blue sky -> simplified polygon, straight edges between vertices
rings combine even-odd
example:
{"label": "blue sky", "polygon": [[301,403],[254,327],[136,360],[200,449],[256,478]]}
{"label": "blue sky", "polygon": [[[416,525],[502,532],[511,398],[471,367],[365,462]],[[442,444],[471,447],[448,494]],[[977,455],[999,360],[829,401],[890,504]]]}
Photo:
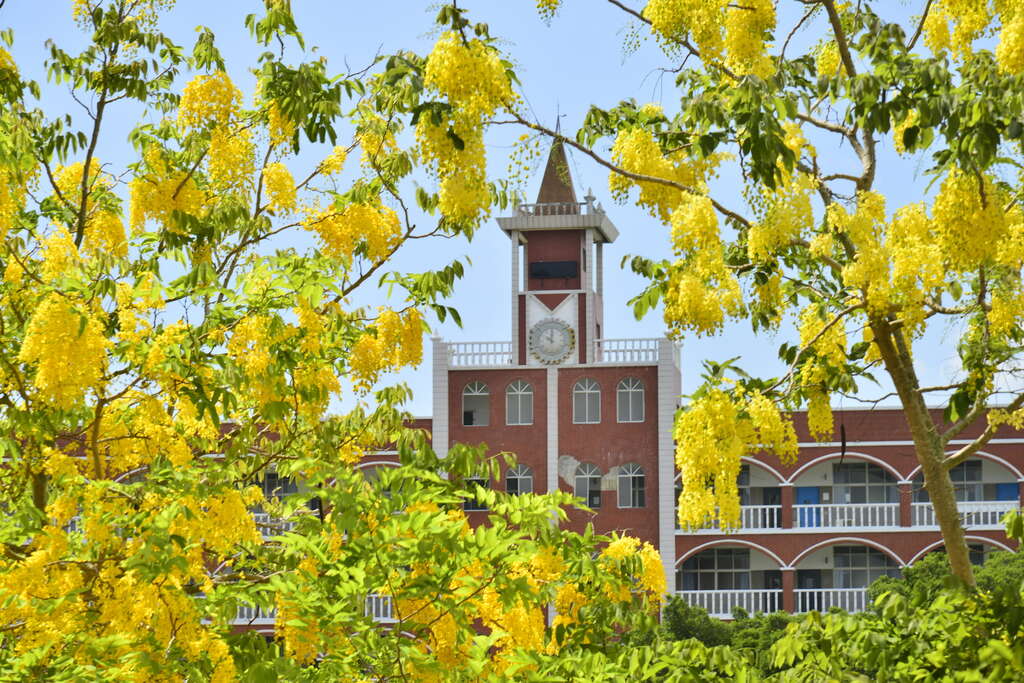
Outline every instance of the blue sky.
{"label": "blue sky", "polygon": [[[628,54],[623,47],[629,34],[627,16],[610,4],[593,0],[566,0],[558,16],[548,25],[538,17],[530,0],[462,0],[474,21],[486,21],[516,65],[528,111],[544,124],[553,127],[559,113],[564,131],[575,131],[591,103],[609,107],[626,98],[662,103],[669,112],[673,109],[673,76],[657,70],[669,63],[650,39]],[[351,1],[292,0],[297,21],[306,38],[308,56],[326,57],[330,74],[364,68],[374,54],[406,49],[426,53],[436,35],[432,25],[435,4],[405,0]],[[465,325],[461,330],[449,323],[437,326],[436,333],[453,341],[507,340],[510,335],[508,239],[491,219],[478,232],[472,241],[421,241],[402,250],[395,262],[395,269],[414,270],[444,265],[451,257],[466,256],[473,261],[451,304],[460,310]],[[643,281],[618,267],[622,256],[636,254],[660,259],[668,254],[667,230],[637,207],[612,203],[607,190],[607,173],[580,153],[571,154],[571,169],[580,198],[590,186],[620,231],[620,239],[606,250],[605,330],[608,337],[661,337],[665,332],[659,311],[637,322],[625,302],[643,287]],[[242,22],[246,14],[259,11],[263,3],[250,0],[180,0],[162,23],[163,30],[190,49],[198,24],[212,28],[235,81],[249,94],[253,81],[247,70],[261,50],[250,38]],[[86,40],[70,20],[70,0],[8,0],[0,11],[0,27],[14,27],[16,41],[12,53],[24,72],[45,82],[41,66],[47,38],[72,51]],[[780,370],[774,351],[783,338],[753,338],[746,323],[737,323],[716,339],[685,339],[682,345],[684,394],[696,387],[701,360],[740,356],[751,372],[773,374]],[[926,159],[899,160],[886,151],[877,183],[891,198],[890,211],[917,198],[923,191]],[[939,383],[942,367],[948,368],[954,355],[948,330],[935,329],[918,349],[925,384]],[[100,147],[101,159],[124,163],[125,134],[145,113],[126,105],[115,112]],[[429,345],[423,367],[398,375],[413,387],[416,397],[410,408],[415,415],[430,414]],[[512,142],[522,131],[509,127],[487,139],[492,172],[503,173]],[[48,87],[43,106],[53,114],[76,107],[64,88]],[[715,188],[720,197],[738,198],[741,189],[734,178],[724,178]],[[818,36],[813,23],[797,39],[798,44],[814,43]],[[537,168],[533,181],[525,188],[528,200],[534,199],[542,168]],[[824,152],[850,158],[849,149]],[[885,392],[867,387],[864,395],[873,396]],[[377,292],[368,292],[365,301],[376,298]]]}

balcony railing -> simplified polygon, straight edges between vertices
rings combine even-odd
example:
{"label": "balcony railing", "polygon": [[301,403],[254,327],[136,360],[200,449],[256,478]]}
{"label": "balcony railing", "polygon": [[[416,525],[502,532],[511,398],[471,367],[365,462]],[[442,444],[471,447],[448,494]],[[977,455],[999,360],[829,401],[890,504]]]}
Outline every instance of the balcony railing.
{"label": "balcony railing", "polygon": [[653,363],[658,361],[659,339],[655,338],[639,338],[637,339],[599,339],[594,341],[594,362],[599,363]]}
{"label": "balcony railing", "polygon": [[449,367],[456,367],[493,366],[510,365],[512,361],[512,342],[452,342],[448,344],[449,354]]}
{"label": "balcony railing", "polygon": [[[392,599],[389,595],[370,594],[365,598],[364,614],[372,618],[376,623],[391,624],[396,622],[394,615]],[[265,626],[274,624],[276,617],[276,608],[265,608],[248,605],[239,605],[235,621],[235,625],[254,625]]]}
{"label": "balcony railing", "polygon": [[[781,528],[781,505],[742,505],[740,511],[740,528],[732,531],[742,532]],[[710,533],[719,533],[721,528],[718,520],[716,518],[708,528],[696,530],[697,532]]]}
{"label": "balcony railing", "polygon": [[793,506],[794,526],[798,528],[823,528],[827,529],[856,527],[861,528],[896,527],[900,525],[899,503],[866,503],[862,504],[805,504]]}
{"label": "balcony railing", "polygon": [[700,607],[706,610],[710,616],[721,618],[731,618],[735,607],[740,607],[752,614],[757,612],[772,613],[782,609],[782,591],[777,589],[743,589],[739,590],[704,590],[676,591],[678,595],[690,605]]}
{"label": "balcony railing", "polygon": [[[962,501],[957,503],[962,525],[966,528],[988,527],[1001,528],[1001,519],[1006,513],[1019,508],[1019,502],[1012,501]],[[937,526],[938,522],[931,502],[912,503],[911,510],[912,526]]]}
{"label": "balcony railing", "polygon": [[813,611],[825,612],[834,607],[853,613],[865,611],[867,603],[867,593],[866,588],[812,588],[810,589],[794,589],[796,613],[803,613]]}
{"label": "balcony railing", "polygon": [[295,528],[295,521],[280,518],[264,512],[253,512],[253,518],[264,539],[280,535]]}

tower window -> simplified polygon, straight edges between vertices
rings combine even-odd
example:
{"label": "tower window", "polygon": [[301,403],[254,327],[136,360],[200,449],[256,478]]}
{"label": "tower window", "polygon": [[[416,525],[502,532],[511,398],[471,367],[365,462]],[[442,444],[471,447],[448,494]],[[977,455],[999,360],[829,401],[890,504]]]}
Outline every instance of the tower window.
{"label": "tower window", "polygon": [[473,381],[464,388],[462,398],[463,426],[489,426],[489,390],[486,384],[480,381]]}
{"label": "tower window", "polygon": [[621,423],[638,422],[644,422],[644,383],[636,377],[626,377],[619,382],[617,388],[617,421]]}
{"label": "tower window", "polygon": [[645,508],[645,476],[643,468],[635,463],[629,463],[620,467],[618,478],[618,507],[623,508]]}
{"label": "tower window", "polygon": [[506,425],[531,425],[533,421],[533,390],[531,384],[520,380],[509,385],[506,390]]}
{"label": "tower window", "polygon": [[569,279],[577,277],[579,270],[577,261],[536,261],[529,264],[529,274],[531,278],[538,279]]}
{"label": "tower window", "polygon": [[600,388],[596,381],[589,378],[585,378],[576,382],[573,388],[573,422],[579,424],[592,424],[600,422]]}
{"label": "tower window", "polygon": [[508,470],[506,477],[506,490],[509,495],[518,495],[533,493],[533,474],[530,468],[522,464],[518,464]]}
{"label": "tower window", "polygon": [[601,505],[601,472],[595,465],[588,463],[581,463],[577,468],[575,476],[575,495],[583,499],[590,508],[599,508]]}

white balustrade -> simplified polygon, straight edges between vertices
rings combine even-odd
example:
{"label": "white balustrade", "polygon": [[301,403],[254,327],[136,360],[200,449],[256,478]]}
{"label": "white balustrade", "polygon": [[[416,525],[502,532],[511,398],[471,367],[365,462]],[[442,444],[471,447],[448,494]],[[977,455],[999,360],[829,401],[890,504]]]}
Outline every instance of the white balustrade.
{"label": "white balustrade", "polygon": [[757,612],[772,613],[782,609],[782,591],[778,589],[742,589],[740,590],[702,590],[676,591],[678,595],[690,605],[705,609],[710,616],[721,618],[731,618],[735,607],[740,607],[752,614]]}
{"label": "white balustrade", "polygon": [[512,342],[452,342],[448,343],[450,367],[469,367],[510,365],[512,361]]}
{"label": "white balustrade", "polygon": [[[966,528],[991,527],[998,529],[1002,527],[1001,518],[1008,512],[1018,509],[1019,505],[1018,501],[959,501],[957,505],[962,524]],[[912,512],[911,517],[913,526],[939,526],[931,502],[922,503],[912,503]]]}
{"label": "white balustrade", "polygon": [[528,216],[576,215],[581,213],[581,208],[588,205],[584,202],[548,202],[544,203],[520,204],[515,208],[519,215]]}
{"label": "white balustrade", "polygon": [[599,339],[594,341],[594,359],[596,363],[653,363],[658,361],[659,338],[639,338],[637,339]]}
{"label": "white balustrade", "polygon": [[276,608],[265,608],[248,605],[239,605],[235,624],[260,625],[266,625],[274,623],[276,616]]}
{"label": "white balustrade", "polygon": [[867,603],[867,588],[811,588],[811,589],[794,589],[796,613],[803,613],[813,611],[825,612],[833,608],[838,608],[851,613],[865,611]]}
{"label": "white balustrade", "polygon": [[264,512],[253,512],[253,518],[264,539],[280,535],[295,528],[295,521],[286,519],[279,518]]}
{"label": "white balustrade", "polygon": [[846,528],[866,528],[895,527],[900,526],[899,503],[865,503],[861,504],[802,504],[793,506],[794,528],[821,528],[825,529]]}
{"label": "white balustrade", "polygon": [[[743,505],[740,510],[740,528],[730,530],[739,532],[781,528],[781,505]],[[711,522],[710,527],[693,531],[705,533],[720,533],[721,527],[717,518]]]}
{"label": "white balustrade", "polygon": [[[394,616],[393,603],[390,595],[370,594],[365,598],[364,615],[371,617],[376,623],[389,624],[396,623],[397,619]],[[276,608],[265,608],[249,605],[239,605],[235,621],[235,625],[272,625],[276,618]]]}
{"label": "white balustrade", "polygon": [[393,603],[391,595],[370,594],[366,596],[365,605],[365,615],[372,617],[377,623],[395,623],[397,620],[394,615]]}

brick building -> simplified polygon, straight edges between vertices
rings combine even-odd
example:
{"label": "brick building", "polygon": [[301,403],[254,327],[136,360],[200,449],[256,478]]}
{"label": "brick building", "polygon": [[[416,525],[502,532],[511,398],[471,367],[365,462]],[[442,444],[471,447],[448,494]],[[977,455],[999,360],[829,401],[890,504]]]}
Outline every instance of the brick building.
{"label": "brick building", "polygon": [[[429,423],[435,449],[442,456],[453,443],[486,443],[492,451],[512,451],[519,457],[500,482],[486,482],[512,492],[573,491],[593,508],[593,514],[573,512],[568,523],[577,529],[591,521],[599,533],[620,530],[649,541],[660,549],[669,583],[685,599],[725,618],[736,605],[751,611],[806,611],[837,606],[853,611],[865,608],[865,586],[882,574],[893,574],[941,544],[941,537],[922,484],[908,429],[898,410],[837,411],[846,435],[845,444],[813,442],[799,423],[800,454],[797,464],[782,467],[776,458],[754,454],[745,458],[741,476],[742,528],[726,535],[717,529],[687,531],[676,529],[674,504],[677,497],[671,429],[681,390],[679,348],[669,339],[609,338],[603,326],[603,252],[619,232],[591,195],[577,200],[562,147],[553,146],[536,203],[518,206],[512,216],[496,219],[510,240],[512,340],[496,342],[433,341],[433,416]],[[1004,429],[980,454],[952,470],[973,560],[981,562],[988,550],[1011,547],[998,521],[1004,512],[1020,506],[1024,467],[1024,435]],[[470,517],[482,520],[485,513],[469,510]],[[951,447],[971,438],[970,429]]]}

